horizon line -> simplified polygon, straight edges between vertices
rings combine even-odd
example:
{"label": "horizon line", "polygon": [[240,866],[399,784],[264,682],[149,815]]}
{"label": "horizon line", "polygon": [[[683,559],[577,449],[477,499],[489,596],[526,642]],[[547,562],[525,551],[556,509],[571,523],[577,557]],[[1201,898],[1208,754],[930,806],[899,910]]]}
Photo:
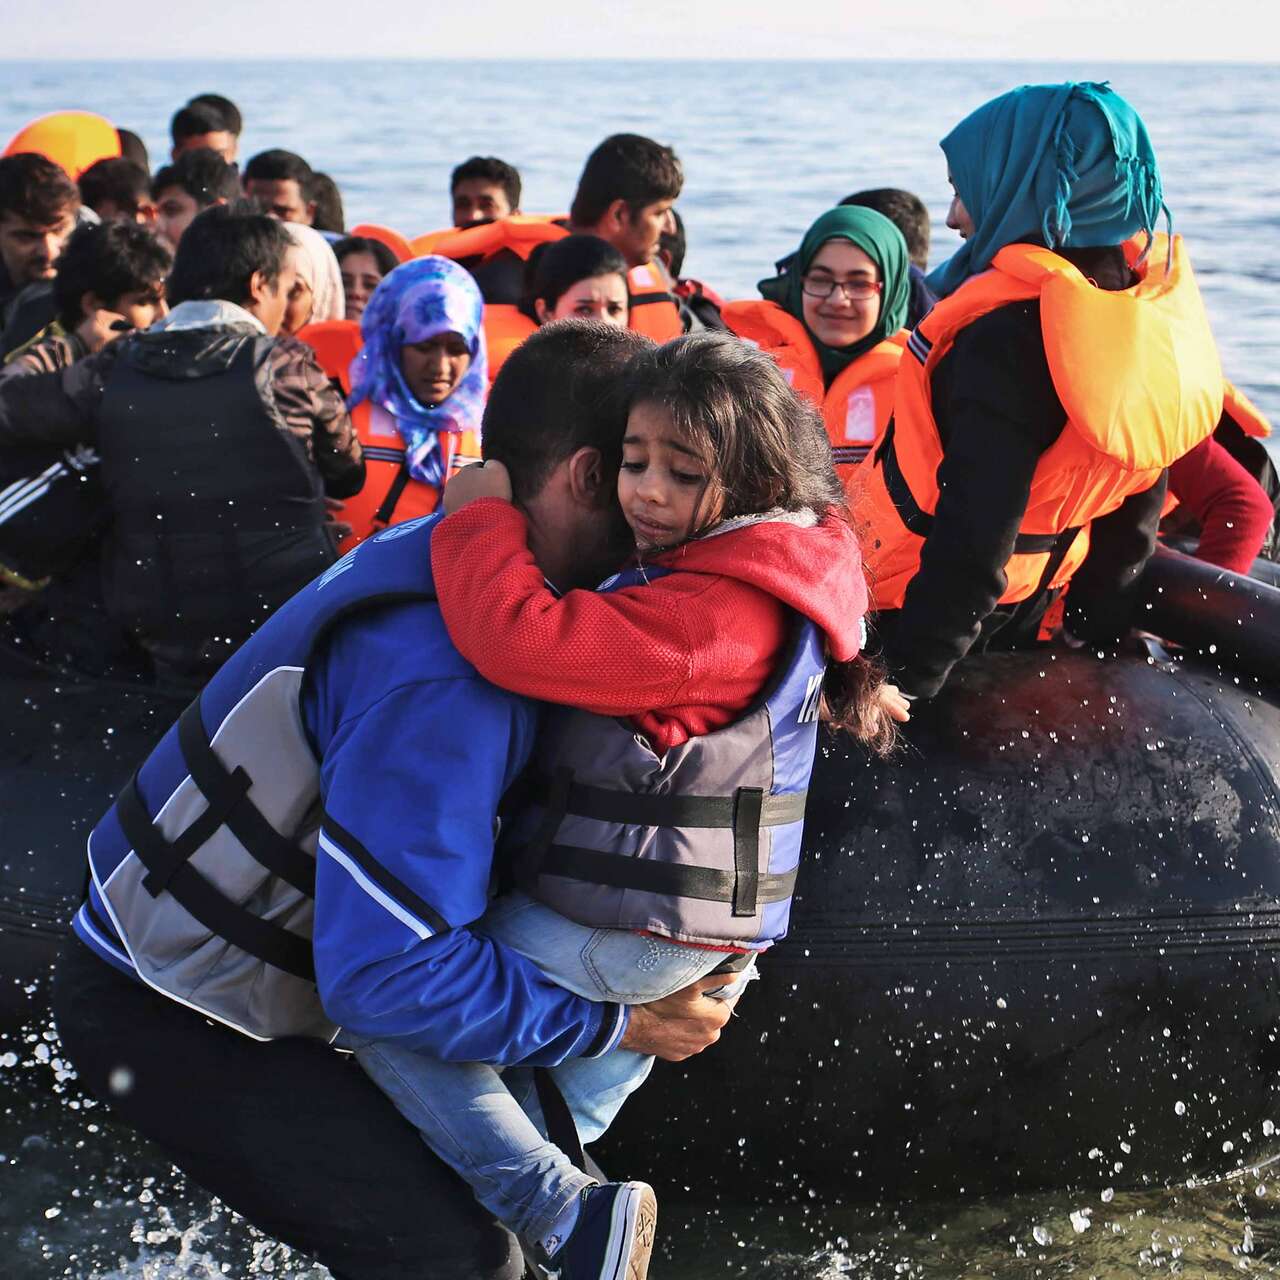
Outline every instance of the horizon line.
{"label": "horizon line", "polygon": [[324,53],[283,57],[266,55],[224,54],[193,55],[184,53],[147,55],[121,54],[58,56],[0,56],[0,65],[103,63],[171,64],[177,62],[226,63],[337,63],[474,64],[479,63],[564,65],[590,63],[609,64],[728,64],[784,63],[825,64],[867,63],[1006,64],[1055,65],[1087,61],[1099,66],[1163,65],[1170,67],[1250,66],[1280,69],[1280,61],[1270,58],[1235,57],[1202,59],[1157,57],[1101,58],[1090,55],[1042,57],[1014,56],[917,55],[912,57],[864,55],[833,57],[768,55],[707,57],[698,55],[658,57],[615,58],[520,55],[429,57],[407,57],[403,55],[362,54],[357,56]]}

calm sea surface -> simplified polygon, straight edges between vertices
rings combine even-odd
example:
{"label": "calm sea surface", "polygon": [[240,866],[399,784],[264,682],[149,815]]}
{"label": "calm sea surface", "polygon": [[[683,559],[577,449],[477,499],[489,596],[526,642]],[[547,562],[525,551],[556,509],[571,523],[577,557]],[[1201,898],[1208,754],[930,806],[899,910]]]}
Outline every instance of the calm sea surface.
{"label": "calm sea surface", "polygon": [[[918,191],[935,215],[933,259],[940,262],[959,241],[942,224],[948,193],[938,139],[962,116],[993,94],[1027,81],[1107,77],[1142,112],[1154,139],[1175,224],[1188,241],[1229,375],[1280,419],[1280,68],[1098,64],[735,63],[731,64],[169,63],[0,63],[0,141],[36,114],[71,106],[96,110],[144,136],[156,165],[166,157],[168,116],[192,93],[217,90],[235,99],[247,117],[241,156],[275,145],[295,150],[339,181],[350,224],[377,219],[412,235],[444,224],[451,165],[474,152],[499,154],[522,169],[529,212],[563,212],[586,153],[608,132],[636,130],[674,144],[686,167],[683,210],[691,243],[686,268],[730,297],[747,295],[819,212],[858,187],[896,185]],[[744,1188],[727,1188],[711,1209],[663,1205],[663,1250],[654,1275],[688,1280],[765,1276],[798,1280],[1077,1276],[1111,1280],[1155,1272],[1191,1276],[1280,1275],[1280,1172],[1263,1169],[1220,1185],[1099,1196],[1063,1191],[943,1204],[885,1204],[845,1208],[749,1207]],[[165,1171],[155,1154],[83,1101],[61,1067],[53,1032],[35,1028],[0,1048],[0,1265],[7,1280],[42,1280],[55,1276],[131,1280],[252,1274],[320,1280],[321,1272],[296,1262]],[[718,1052],[738,1052],[730,1037]]]}

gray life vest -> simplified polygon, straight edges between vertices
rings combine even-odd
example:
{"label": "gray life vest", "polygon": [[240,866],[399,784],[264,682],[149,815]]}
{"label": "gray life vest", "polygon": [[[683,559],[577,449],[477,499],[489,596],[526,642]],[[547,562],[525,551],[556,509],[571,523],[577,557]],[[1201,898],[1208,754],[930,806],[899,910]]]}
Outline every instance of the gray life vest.
{"label": "gray life vest", "polygon": [[[324,1012],[316,987],[312,945],[317,850],[321,823],[320,768],[303,722],[300,694],[306,670],[323,638],[340,620],[382,604],[435,599],[430,569],[430,533],[437,516],[396,525],[359,545],[285,604],[220,670],[148,757],[89,836],[89,891],[73,923],[76,934],[102,958],[180,1002],[259,1040],[296,1035],[331,1039],[337,1029]],[[360,871],[375,881],[388,873],[371,864]]]}
{"label": "gray life vest", "polygon": [[[814,760],[825,657],[823,636],[810,620],[796,616],[789,652],[757,702],[732,724],[658,755],[628,723],[570,708],[552,708],[538,737],[529,793],[537,798],[515,821],[509,848],[517,881],[533,897],[579,923],[594,927],[647,931],[686,941],[761,949],[785,936],[798,866],[807,790]],[[641,580],[633,571],[610,582],[611,590]]]}

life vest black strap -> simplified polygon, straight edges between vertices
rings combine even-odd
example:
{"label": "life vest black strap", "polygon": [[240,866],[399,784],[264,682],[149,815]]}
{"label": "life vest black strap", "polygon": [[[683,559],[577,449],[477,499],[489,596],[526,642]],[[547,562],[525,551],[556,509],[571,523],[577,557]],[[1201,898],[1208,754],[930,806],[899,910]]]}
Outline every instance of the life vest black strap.
{"label": "life vest black strap", "polygon": [[647,291],[640,293],[632,293],[629,298],[629,305],[631,309],[641,306],[665,303],[669,303],[678,309],[677,298],[668,291]]}
{"label": "life vest black strap", "polygon": [[[262,961],[309,982],[316,980],[310,940],[260,917],[230,899],[189,863],[190,856],[222,823],[212,806],[171,845],[153,825],[138,794],[136,774],[117,798],[117,814],[136,855],[149,872],[142,885],[155,896],[167,891],[187,913],[218,937]],[[200,828],[211,813],[216,817],[205,834]],[[247,775],[236,782],[247,790]]]}
{"label": "life vest black strap", "polygon": [[[667,827],[739,829],[740,812],[736,796],[707,796],[621,792],[574,783],[558,775],[549,779],[533,776],[528,783],[541,798],[534,803],[546,808],[549,823],[554,817],[555,828],[565,815],[625,825]],[[803,820],[807,799],[807,790],[796,793],[776,796],[761,794],[758,828],[783,826]],[[548,844],[554,835],[554,827],[546,839]]]}
{"label": "life vest black strap", "polygon": [[[876,455],[877,461],[882,468],[887,491],[900,519],[908,530],[919,537],[927,538],[932,530],[935,517],[919,506],[902,473],[896,455],[892,421],[884,441]],[[1035,534],[1019,533],[1015,539],[1013,554],[1024,555],[1053,554],[1058,548],[1061,540],[1067,538],[1067,548],[1079,531],[1080,525],[1055,533]]]}
{"label": "life vest black strap", "polygon": [[764,793],[761,788],[742,787],[738,790],[734,799],[734,846],[735,872],[732,905],[733,917],[751,917],[756,914],[759,885],[759,841]]}
{"label": "life vest black strap", "polygon": [[[558,844],[553,844],[545,850],[539,870],[541,875],[552,875],[610,887],[636,890],[659,895],[734,904],[739,880],[736,872],[637,858],[627,855]],[[756,880],[756,904],[783,901],[792,896],[797,873],[794,869],[786,873],[757,875]]]}
{"label": "life vest black strap", "polygon": [[407,461],[402,461],[381,503],[374,514],[373,519],[374,524],[384,526],[390,524],[397,505],[411,478]]}
{"label": "life vest black strap", "polygon": [[165,839],[155,827],[141,799],[135,774],[117,797],[117,812],[124,834],[147,868],[148,874],[143,881],[143,887],[154,897],[167,890],[176,872],[222,827],[225,808],[250,789],[251,781],[245,771],[238,770],[216,803],[210,802],[207,808],[172,842]]}
{"label": "life vest black strap", "polygon": [[310,898],[315,896],[315,859],[276,830],[245,793],[247,789],[237,783],[238,790],[233,796],[230,789],[238,775],[248,776],[241,767],[230,773],[214,751],[203,723],[198,698],[184,710],[178,721],[179,742],[184,760],[194,782],[211,806],[222,810],[222,822],[246,850],[265,868]]}

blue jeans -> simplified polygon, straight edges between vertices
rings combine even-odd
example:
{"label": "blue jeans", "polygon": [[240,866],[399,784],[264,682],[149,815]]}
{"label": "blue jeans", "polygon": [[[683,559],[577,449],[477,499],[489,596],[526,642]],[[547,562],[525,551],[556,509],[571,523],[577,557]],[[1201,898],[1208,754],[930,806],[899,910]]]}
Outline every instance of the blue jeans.
{"label": "blue jeans", "polygon": [[[528,1239],[542,1239],[562,1213],[592,1181],[547,1139],[530,1068],[447,1063],[392,1041],[368,1041],[344,1032],[337,1045],[352,1049],[364,1070],[422,1135],[427,1144],[472,1186],[478,1200],[509,1228]],[[525,955],[558,984],[590,1000],[640,1005],[669,995],[716,968],[726,959],[724,953],[684,946],[632,932],[584,927],[517,892],[498,899],[473,929]],[[628,1095],[644,1081],[652,1067],[653,1058],[617,1048],[599,1058],[567,1060],[550,1071],[572,1113],[583,1143],[593,1141],[606,1131]],[[720,999],[734,996],[755,976],[754,961],[739,973],[728,975]]]}

